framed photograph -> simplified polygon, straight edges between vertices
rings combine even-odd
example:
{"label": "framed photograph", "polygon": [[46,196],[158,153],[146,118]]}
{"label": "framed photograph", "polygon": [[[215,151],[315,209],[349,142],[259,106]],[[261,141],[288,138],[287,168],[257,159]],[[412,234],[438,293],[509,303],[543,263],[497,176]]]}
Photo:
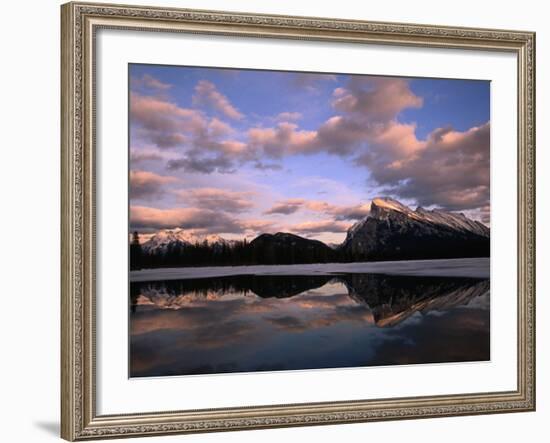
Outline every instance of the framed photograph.
{"label": "framed photograph", "polygon": [[529,32],[80,3],[62,5],[62,438],[73,440],[527,411],[535,410],[535,34]]}

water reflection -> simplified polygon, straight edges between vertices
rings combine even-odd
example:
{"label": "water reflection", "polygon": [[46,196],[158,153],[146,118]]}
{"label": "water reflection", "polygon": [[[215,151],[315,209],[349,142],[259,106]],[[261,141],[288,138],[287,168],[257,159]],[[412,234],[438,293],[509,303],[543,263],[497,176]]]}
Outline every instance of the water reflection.
{"label": "water reflection", "polygon": [[475,361],[489,360],[489,280],[472,278],[397,276],[374,274],[342,274],[338,275],[293,276],[250,275],[131,284],[130,351],[130,371],[132,376],[154,376],[291,369],[301,369],[439,362]]}

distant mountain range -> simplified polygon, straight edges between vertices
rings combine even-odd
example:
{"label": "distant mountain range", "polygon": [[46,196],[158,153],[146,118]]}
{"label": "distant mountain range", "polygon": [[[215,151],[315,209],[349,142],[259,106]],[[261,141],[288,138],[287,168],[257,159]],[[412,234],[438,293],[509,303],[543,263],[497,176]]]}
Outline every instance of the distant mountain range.
{"label": "distant mountain range", "polygon": [[225,239],[217,235],[199,236],[193,234],[188,230],[177,228],[158,231],[140,246],[144,254],[156,258],[148,263],[144,267],[189,265],[194,264],[284,264],[419,259],[475,257],[490,256],[490,229],[480,222],[471,219],[463,214],[436,210],[427,210],[421,207],[413,210],[394,199],[386,197],[379,197],[372,200],[369,215],[356,223],[349,229],[343,243],[339,245],[327,245],[321,241],[309,239],[289,233],[261,234],[250,242]]}
{"label": "distant mountain range", "polygon": [[164,229],[159,231],[152,236],[147,241],[142,244],[142,249],[148,253],[165,253],[176,247],[182,247],[205,243],[206,242],[211,246],[215,246],[219,247],[224,246],[230,246],[236,242],[232,240],[227,240],[215,234],[207,235],[197,235],[188,230],[180,228],[176,228],[172,229]]}

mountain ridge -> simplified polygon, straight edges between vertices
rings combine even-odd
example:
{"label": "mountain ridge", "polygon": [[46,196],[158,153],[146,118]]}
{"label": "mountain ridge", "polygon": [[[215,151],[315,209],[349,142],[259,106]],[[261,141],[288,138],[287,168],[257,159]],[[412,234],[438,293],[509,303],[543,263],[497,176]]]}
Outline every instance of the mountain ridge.
{"label": "mountain ridge", "polygon": [[450,258],[489,256],[490,242],[490,229],[480,222],[471,219],[460,213],[453,213],[435,209],[430,211],[419,206],[415,211],[390,197],[376,197],[372,201],[369,215],[356,223],[348,230],[346,238],[340,247],[345,253],[361,260]]}
{"label": "mountain ridge", "polygon": [[211,245],[230,245],[233,240],[227,240],[216,234],[198,235],[192,231],[180,228],[172,228],[158,231],[154,234],[145,242],[141,245],[144,251],[149,252],[166,252],[170,247],[179,246],[189,246],[206,241]]}
{"label": "mountain ridge", "polygon": [[377,197],[372,200],[369,214],[357,222],[348,229],[345,240],[339,245],[328,245],[319,240],[310,239],[289,232],[261,233],[250,241],[228,240],[216,234],[198,234],[194,231],[178,228],[159,230],[140,246],[146,256],[170,257],[169,262],[162,259],[158,265],[153,259],[150,266],[192,265],[193,261],[184,254],[195,254],[201,257],[197,265],[212,260],[212,264],[278,264],[370,261],[476,257],[490,256],[490,228],[478,221],[471,219],[462,213],[449,212],[437,209],[426,209],[420,206],[414,210],[391,197]]}

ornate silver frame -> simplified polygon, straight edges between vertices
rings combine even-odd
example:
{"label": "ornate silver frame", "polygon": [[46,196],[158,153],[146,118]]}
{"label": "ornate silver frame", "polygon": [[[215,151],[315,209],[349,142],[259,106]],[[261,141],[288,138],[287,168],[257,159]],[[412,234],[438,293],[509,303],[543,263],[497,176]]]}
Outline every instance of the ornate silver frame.
{"label": "ornate silver frame", "polygon": [[[61,9],[62,25],[62,115],[62,195],[62,277],[61,436],[70,441],[103,438],[327,424],[524,411],[535,410],[535,34],[531,32],[464,28],[297,17],[83,3],[64,4]],[[183,411],[160,411],[143,414],[97,415],[95,405],[95,257],[94,82],[94,34],[100,28],[169,32],[178,32],[343,42],[367,43],[512,52],[517,55],[518,65],[518,379],[516,391],[358,401],[348,401]]]}

